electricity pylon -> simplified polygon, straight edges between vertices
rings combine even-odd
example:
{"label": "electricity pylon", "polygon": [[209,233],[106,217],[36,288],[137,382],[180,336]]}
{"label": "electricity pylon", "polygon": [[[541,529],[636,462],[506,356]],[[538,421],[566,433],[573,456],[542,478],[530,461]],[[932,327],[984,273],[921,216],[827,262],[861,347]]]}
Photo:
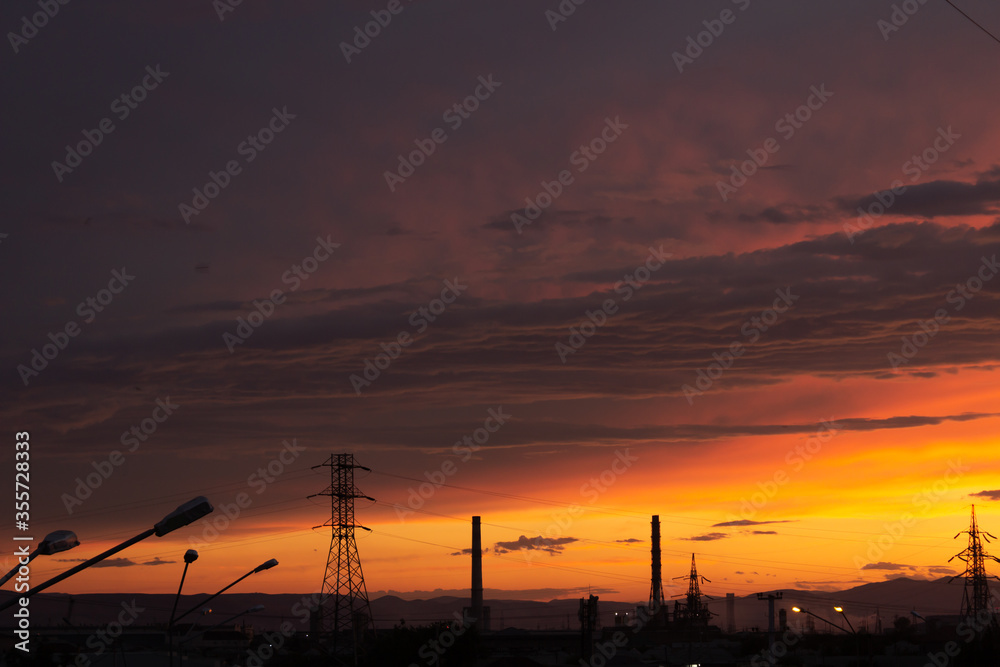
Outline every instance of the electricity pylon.
{"label": "electricity pylon", "polygon": [[357,464],[352,454],[335,454],[327,462],[312,468],[331,467],[331,484],[325,491],[308,497],[331,496],[331,519],[322,526],[331,526],[332,532],[330,548],[321,595],[320,620],[321,633],[332,640],[334,656],[346,649],[344,639],[348,640],[357,666],[359,653],[363,650],[365,629],[374,627],[367,592],[355,538],[355,528],[369,529],[355,523],[354,502],[356,498],[373,499],[361,493],[354,484],[354,469],[359,468],[367,471],[371,469]]}

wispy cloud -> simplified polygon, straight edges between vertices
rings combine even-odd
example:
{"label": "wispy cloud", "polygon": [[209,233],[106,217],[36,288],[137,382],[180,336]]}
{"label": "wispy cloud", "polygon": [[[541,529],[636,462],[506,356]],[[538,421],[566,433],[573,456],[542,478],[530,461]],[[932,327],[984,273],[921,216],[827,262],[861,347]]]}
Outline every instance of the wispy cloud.
{"label": "wispy cloud", "polygon": [[567,545],[578,541],[578,538],[570,537],[547,538],[543,536],[539,536],[532,538],[521,535],[518,540],[497,542],[494,546],[495,553],[504,554],[512,551],[525,550],[534,550],[543,551],[554,555],[563,552]]}
{"label": "wispy cloud", "polygon": [[679,538],[688,541],[712,541],[724,539],[730,537],[728,534],[719,532],[712,532],[702,535],[684,538]]}

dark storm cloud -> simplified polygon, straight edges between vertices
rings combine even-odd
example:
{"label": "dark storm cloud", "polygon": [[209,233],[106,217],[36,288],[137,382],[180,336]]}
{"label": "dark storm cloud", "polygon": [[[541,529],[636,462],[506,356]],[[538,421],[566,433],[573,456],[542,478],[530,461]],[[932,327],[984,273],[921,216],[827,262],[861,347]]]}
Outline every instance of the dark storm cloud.
{"label": "dark storm cloud", "polygon": [[831,211],[821,206],[804,206],[782,205],[768,207],[755,214],[741,213],[737,219],[741,222],[747,222],[751,223],[764,222],[776,224],[790,224],[830,219]]}
{"label": "dark storm cloud", "polygon": [[579,228],[598,227],[605,227],[617,221],[612,217],[591,212],[571,210],[564,210],[546,211],[534,220],[529,220],[529,224],[514,225],[511,216],[516,214],[524,218],[524,209],[516,209],[504,213],[495,219],[483,225],[484,229],[507,232],[517,233],[519,228],[522,234],[526,232],[540,233],[549,230],[554,227]]}
{"label": "dark storm cloud", "polygon": [[[938,180],[913,185],[905,183],[906,191],[896,196],[890,192],[879,192],[884,201],[893,196],[894,202],[885,209],[885,215],[898,215],[916,216],[932,218],[940,216],[972,216],[998,213],[997,205],[1000,201],[1000,179],[983,178],[974,183],[945,180]],[[871,195],[860,198],[840,200],[839,205],[844,212],[857,215],[858,207],[867,210],[872,203],[879,203],[878,195]]]}
{"label": "dark storm cloud", "polygon": [[[950,306],[946,295],[1000,250],[1000,228],[946,228],[927,222],[874,227],[851,244],[839,233],[755,252],[668,260],[628,302],[610,288],[643,259],[621,261],[613,268],[570,273],[562,279],[594,286],[592,294],[519,303],[483,298],[471,287],[419,336],[407,320],[417,307],[436,296],[446,275],[355,290],[316,289],[301,304],[287,304],[230,355],[221,334],[235,330],[240,301],[191,303],[187,309],[203,315],[226,311],[227,316],[199,324],[178,316],[174,327],[162,331],[80,336],[31,383],[32,402],[8,402],[2,412],[38,420],[64,432],[77,431],[80,441],[94,441],[94,426],[107,424],[97,442],[116,442],[124,429],[147,416],[157,391],[185,405],[187,427],[210,429],[204,409],[217,402],[216,386],[225,386],[228,406],[255,406],[241,418],[246,425],[284,436],[273,424],[293,396],[300,407],[326,405],[323,395],[357,400],[349,379],[402,331],[414,333],[415,342],[363,393],[388,397],[420,393],[427,405],[446,407],[458,396],[485,404],[501,404],[497,397],[518,396],[518,401],[607,394],[640,396],[676,393],[733,341],[750,342],[740,329],[775,301],[775,289],[788,287],[800,298],[718,382],[719,390],[777,384],[790,374],[811,373],[832,377],[863,375],[892,379],[886,353],[899,350],[899,337],[917,330],[917,323]],[[689,424],[616,426],[518,419],[503,428],[506,446],[573,441],[607,443],[633,440],[702,441],[721,437],[815,432],[816,424]],[[989,282],[913,360],[915,369],[945,371],[957,364],[990,364],[994,359],[992,330],[1000,321]],[[427,431],[375,419],[344,423],[343,432],[359,443],[445,448],[468,429],[468,422],[440,422]],[[619,312],[562,365],[553,347],[606,298],[618,299]],[[861,431],[915,427],[985,418],[986,414],[837,418],[843,429]],[[44,331],[20,348],[8,348],[0,358],[9,370],[29,361],[31,347],[45,343]],[[341,304],[327,313],[299,314],[316,301]],[[331,409],[369,411],[371,403],[344,404]],[[408,290],[406,300],[386,298],[392,290]],[[20,384],[12,371],[6,384]]]}

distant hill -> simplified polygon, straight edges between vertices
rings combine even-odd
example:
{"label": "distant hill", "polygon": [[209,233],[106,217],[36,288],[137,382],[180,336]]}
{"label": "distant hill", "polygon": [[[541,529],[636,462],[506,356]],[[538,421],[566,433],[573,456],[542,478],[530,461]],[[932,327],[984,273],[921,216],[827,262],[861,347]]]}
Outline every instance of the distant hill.
{"label": "distant hill", "polygon": [[[776,609],[786,609],[789,624],[802,624],[803,617],[790,611],[796,605],[838,624],[843,624],[833,606],[842,605],[855,628],[867,622],[873,631],[877,611],[885,628],[891,627],[896,616],[912,617],[909,611],[914,610],[922,616],[959,614],[964,586],[960,579],[949,585],[947,578],[932,581],[898,578],[887,581],[866,584],[838,592],[822,592],[787,589],[781,591],[783,598],[776,602]],[[92,594],[84,595],[42,594],[31,598],[30,607],[33,627],[63,624],[65,619],[75,625],[104,625],[117,618],[125,605],[134,604],[141,609],[135,622],[138,626],[164,624],[175,599],[171,594]],[[214,624],[258,604],[265,606],[265,610],[239,619],[261,630],[274,630],[284,621],[291,621],[297,629],[308,630],[303,611],[311,594],[285,594],[237,593],[225,595],[212,601],[210,614],[191,613],[184,621],[199,618],[203,624]],[[526,629],[578,629],[578,599],[556,599],[545,602],[527,600],[487,599],[486,604],[491,608],[492,630],[510,627]],[[387,628],[404,621],[408,625],[423,625],[438,621],[449,621],[469,603],[469,597],[451,596],[407,600],[395,595],[384,595],[370,601],[378,627]],[[767,626],[767,602],[750,595],[734,598],[735,624],[737,629]],[[601,598],[599,605],[602,625],[613,625],[615,613],[633,612],[639,601],[616,601]],[[726,628],[726,605],[725,596],[706,601],[715,615],[712,624]],[[184,595],[178,608],[180,614],[205,599],[208,595]],[[11,615],[5,612],[0,627],[12,627]],[[0,600],[7,600],[13,594],[3,591]],[[825,624],[817,621],[817,631]]]}

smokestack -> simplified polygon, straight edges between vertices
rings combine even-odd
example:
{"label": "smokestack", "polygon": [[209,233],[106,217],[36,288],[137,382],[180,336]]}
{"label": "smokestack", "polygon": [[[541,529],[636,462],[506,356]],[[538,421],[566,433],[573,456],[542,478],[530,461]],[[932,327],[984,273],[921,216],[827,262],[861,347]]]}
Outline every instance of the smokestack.
{"label": "smokestack", "polygon": [[476,628],[482,628],[483,608],[482,550],[481,543],[481,535],[480,516],[472,516],[472,579],[471,588],[472,614]]}
{"label": "smokestack", "polygon": [[659,519],[659,515],[653,515],[651,523],[652,527],[651,542],[651,587],[649,603],[650,610],[654,613],[658,611],[663,603],[663,594],[661,570],[660,530]]}

